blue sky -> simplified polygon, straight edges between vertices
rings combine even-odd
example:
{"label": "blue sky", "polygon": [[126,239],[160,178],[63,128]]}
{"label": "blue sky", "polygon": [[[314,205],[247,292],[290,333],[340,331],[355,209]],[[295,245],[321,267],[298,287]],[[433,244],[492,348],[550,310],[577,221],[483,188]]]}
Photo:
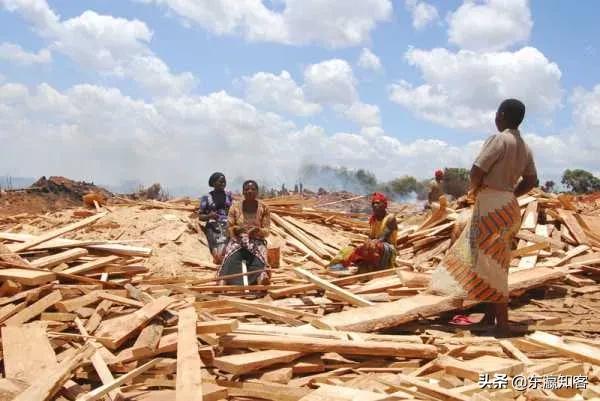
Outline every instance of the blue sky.
{"label": "blue sky", "polygon": [[307,162],[371,169],[383,180],[406,174],[428,177],[436,167],[470,165],[483,140],[493,129],[491,117],[498,102],[507,96],[523,98],[529,110],[522,131],[532,147],[542,179],[556,179],[565,168],[580,167],[599,173],[600,83],[597,17],[600,5],[591,0],[577,2],[509,0],[454,1],[324,0],[161,0],[50,1],[0,0],[0,139],[7,144],[0,153],[0,174],[33,176],[57,174],[109,183],[138,178],[143,182],[160,181],[175,186],[201,187],[212,170],[223,170],[233,177],[252,176],[274,184],[296,180],[298,169]]}

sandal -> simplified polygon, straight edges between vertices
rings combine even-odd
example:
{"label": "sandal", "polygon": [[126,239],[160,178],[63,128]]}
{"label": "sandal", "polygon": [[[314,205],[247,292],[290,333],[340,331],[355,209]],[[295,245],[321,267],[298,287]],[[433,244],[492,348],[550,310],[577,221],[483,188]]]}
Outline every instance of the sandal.
{"label": "sandal", "polygon": [[448,323],[452,325],[459,326],[469,326],[479,323],[475,321],[474,321],[467,316],[463,315],[455,315]]}

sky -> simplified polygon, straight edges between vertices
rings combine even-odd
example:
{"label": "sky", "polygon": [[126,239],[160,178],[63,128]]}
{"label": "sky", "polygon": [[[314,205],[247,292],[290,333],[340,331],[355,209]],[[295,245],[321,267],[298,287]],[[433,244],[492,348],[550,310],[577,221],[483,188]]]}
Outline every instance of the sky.
{"label": "sky", "polygon": [[500,101],[513,96],[525,102],[528,111],[521,132],[532,149],[541,180],[559,180],[565,168],[583,168],[600,175],[600,44],[600,27],[593,18],[600,12],[598,1],[454,0],[440,1],[394,0],[0,0],[0,175],[31,177],[56,175],[108,184],[136,181],[205,190],[210,173],[221,170],[232,180],[251,178],[273,185],[296,182],[301,167],[309,163],[372,170],[382,182],[406,174],[428,179],[438,167],[470,167],[486,137],[494,133],[493,116]]}

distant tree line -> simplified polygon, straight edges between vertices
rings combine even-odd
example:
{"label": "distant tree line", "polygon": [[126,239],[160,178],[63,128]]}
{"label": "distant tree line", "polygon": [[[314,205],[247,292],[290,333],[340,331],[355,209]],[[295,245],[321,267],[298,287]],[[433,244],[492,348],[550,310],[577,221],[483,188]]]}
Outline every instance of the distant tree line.
{"label": "distant tree line", "polygon": [[[379,182],[374,174],[368,170],[360,169],[355,170],[344,167],[336,167],[311,164],[303,167],[300,176],[306,187],[322,186],[329,190],[345,190],[357,193],[366,193],[377,191],[401,197],[407,197],[414,193],[419,200],[426,200],[432,178],[420,180],[412,176],[407,175],[384,182]],[[561,183],[568,191],[579,194],[600,191],[600,179],[584,169],[566,169],[562,175]],[[444,179],[442,185],[445,193],[457,198],[467,193],[469,188],[469,170],[464,168],[444,168]],[[557,190],[557,184],[553,181],[546,181],[541,188],[549,193]]]}

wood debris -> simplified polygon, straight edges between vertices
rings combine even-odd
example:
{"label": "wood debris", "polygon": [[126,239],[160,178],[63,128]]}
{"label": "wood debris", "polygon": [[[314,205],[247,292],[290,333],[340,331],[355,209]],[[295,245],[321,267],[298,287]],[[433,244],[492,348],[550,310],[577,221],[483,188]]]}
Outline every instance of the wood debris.
{"label": "wood debris", "polygon": [[[280,249],[280,259],[269,286],[218,286],[214,278],[214,265],[193,224],[195,205],[187,201],[124,200],[85,213],[61,212],[51,218],[25,213],[0,219],[0,318],[2,353],[0,398],[20,400],[136,400],[140,401],[203,400],[345,401],[356,400],[586,400],[600,397],[600,251],[600,206],[536,191],[518,200],[524,215],[515,243],[508,282],[512,298],[510,317],[517,337],[496,340],[485,326],[469,331],[447,325],[442,315],[462,307],[455,300],[425,293],[432,272],[451,246],[453,233],[468,210],[443,202],[441,208],[431,215],[410,216],[399,213],[398,268],[341,277],[332,276],[323,268],[341,247],[364,240],[368,227],[365,214],[323,209],[347,202],[284,197],[266,201],[273,212],[272,240]],[[506,375],[509,384],[516,377],[585,377],[587,388],[570,387],[529,389],[480,387],[481,378]],[[477,304],[468,302],[463,306],[477,313]],[[19,231],[10,229],[15,223],[23,225]]]}

